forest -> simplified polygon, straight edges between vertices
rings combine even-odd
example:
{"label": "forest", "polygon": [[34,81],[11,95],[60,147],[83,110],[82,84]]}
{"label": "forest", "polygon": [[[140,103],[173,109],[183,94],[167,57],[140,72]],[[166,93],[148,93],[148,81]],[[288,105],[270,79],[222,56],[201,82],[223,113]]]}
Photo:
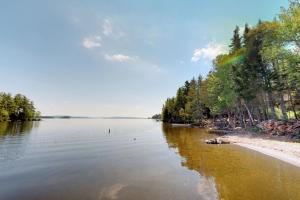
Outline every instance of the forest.
{"label": "forest", "polygon": [[25,121],[36,120],[40,118],[40,112],[36,111],[36,109],[33,102],[25,96],[21,94],[17,94],[13,96],[9,93],[0,92],[0,121]]}
{"label": "forest", "polygon": [[176,96],[167,99],[162,108],[162,119],[164,122],[177,123],[200,123],[206,119],[226,118],[229,125],[232,127],[241,126],[239,127],[252,126],[262,121],[270,119],[290,120],[300,118],[300,4],[298,0],[292,0],[287,8],[282,8],[277,17],[272,21],[259,21],[254,27],[247,24],[243,27],[235,27],[232,38],[226,54],[218,55],[213,62],[213,67],[205,79],[200,76],[185,82],[183,86],[178,88]]}

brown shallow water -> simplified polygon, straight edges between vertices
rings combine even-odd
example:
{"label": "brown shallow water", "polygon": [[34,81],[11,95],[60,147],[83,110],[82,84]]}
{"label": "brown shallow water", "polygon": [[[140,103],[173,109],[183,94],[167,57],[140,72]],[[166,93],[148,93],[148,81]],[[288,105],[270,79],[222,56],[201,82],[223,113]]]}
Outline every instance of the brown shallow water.
{"label": "brown shallow water", "polygon": [[[173,128],[151,120],[113,119],[48,119],[40,122],[17,124],[0,123],[0,199],[31,199],[125,199],[234,199],[300,199],[300,169],[262,154],[233,145],[207,145],[202,142],[205,138],[214,137],[204,130],[193,128]],[[110,127],[112,133],[107,133]]]}

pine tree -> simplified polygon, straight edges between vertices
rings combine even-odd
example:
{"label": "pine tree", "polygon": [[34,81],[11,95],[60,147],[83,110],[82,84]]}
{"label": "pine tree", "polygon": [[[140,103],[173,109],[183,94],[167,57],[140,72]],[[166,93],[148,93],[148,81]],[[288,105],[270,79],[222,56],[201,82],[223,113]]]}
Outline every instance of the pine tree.
{"label": "pine tree", "polygon": [[242,45],[241,44],[241,38],[239,34],[239,28],[237,25],[236,27],[233,33],[234,33],[233,36],[232,41],[231,39],[230,49],[231,53],[232,53],[240,49]]}
{"label": "pine tree", "polygon": [[246,22],[243,35],[243,47],[247,46],[249,42],[249,35],[250,29],[248,24]]}

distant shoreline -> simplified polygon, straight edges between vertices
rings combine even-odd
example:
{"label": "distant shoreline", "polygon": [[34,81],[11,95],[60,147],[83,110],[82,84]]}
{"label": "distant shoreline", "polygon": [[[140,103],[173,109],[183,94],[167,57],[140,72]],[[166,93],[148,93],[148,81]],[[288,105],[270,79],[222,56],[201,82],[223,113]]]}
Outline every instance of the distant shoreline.
{"label": "distant shoreline", "polygon": [[119,116],[113,117],[96,117],[80,116],[74,116],[62,115],[58,115],[56,116],[41,116],[41,119],[147,119],[149,118],[137,117],[117,117]]}

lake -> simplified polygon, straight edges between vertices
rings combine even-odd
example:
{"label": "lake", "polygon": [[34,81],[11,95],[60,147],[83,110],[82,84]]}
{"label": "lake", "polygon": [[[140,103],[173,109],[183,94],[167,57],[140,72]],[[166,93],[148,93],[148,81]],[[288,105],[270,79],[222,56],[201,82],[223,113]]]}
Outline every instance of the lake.
{"label": "lake", "polygon": [[0,123],[0,199],[6,200],[59,199],[81,200],[88,199],[128,199],[133,200],[152,199],[224,199],[228,200],[241,199],[255,200],[262,199],[300,199],[300,169],[273,158],[261,154],[257,152],[233,145],[209,145],[202,143],[205,139],[214,137],[203,129],[178,127],[172,127],[153,120],[141,119],[47,119],[39,122],[13,123]]}

